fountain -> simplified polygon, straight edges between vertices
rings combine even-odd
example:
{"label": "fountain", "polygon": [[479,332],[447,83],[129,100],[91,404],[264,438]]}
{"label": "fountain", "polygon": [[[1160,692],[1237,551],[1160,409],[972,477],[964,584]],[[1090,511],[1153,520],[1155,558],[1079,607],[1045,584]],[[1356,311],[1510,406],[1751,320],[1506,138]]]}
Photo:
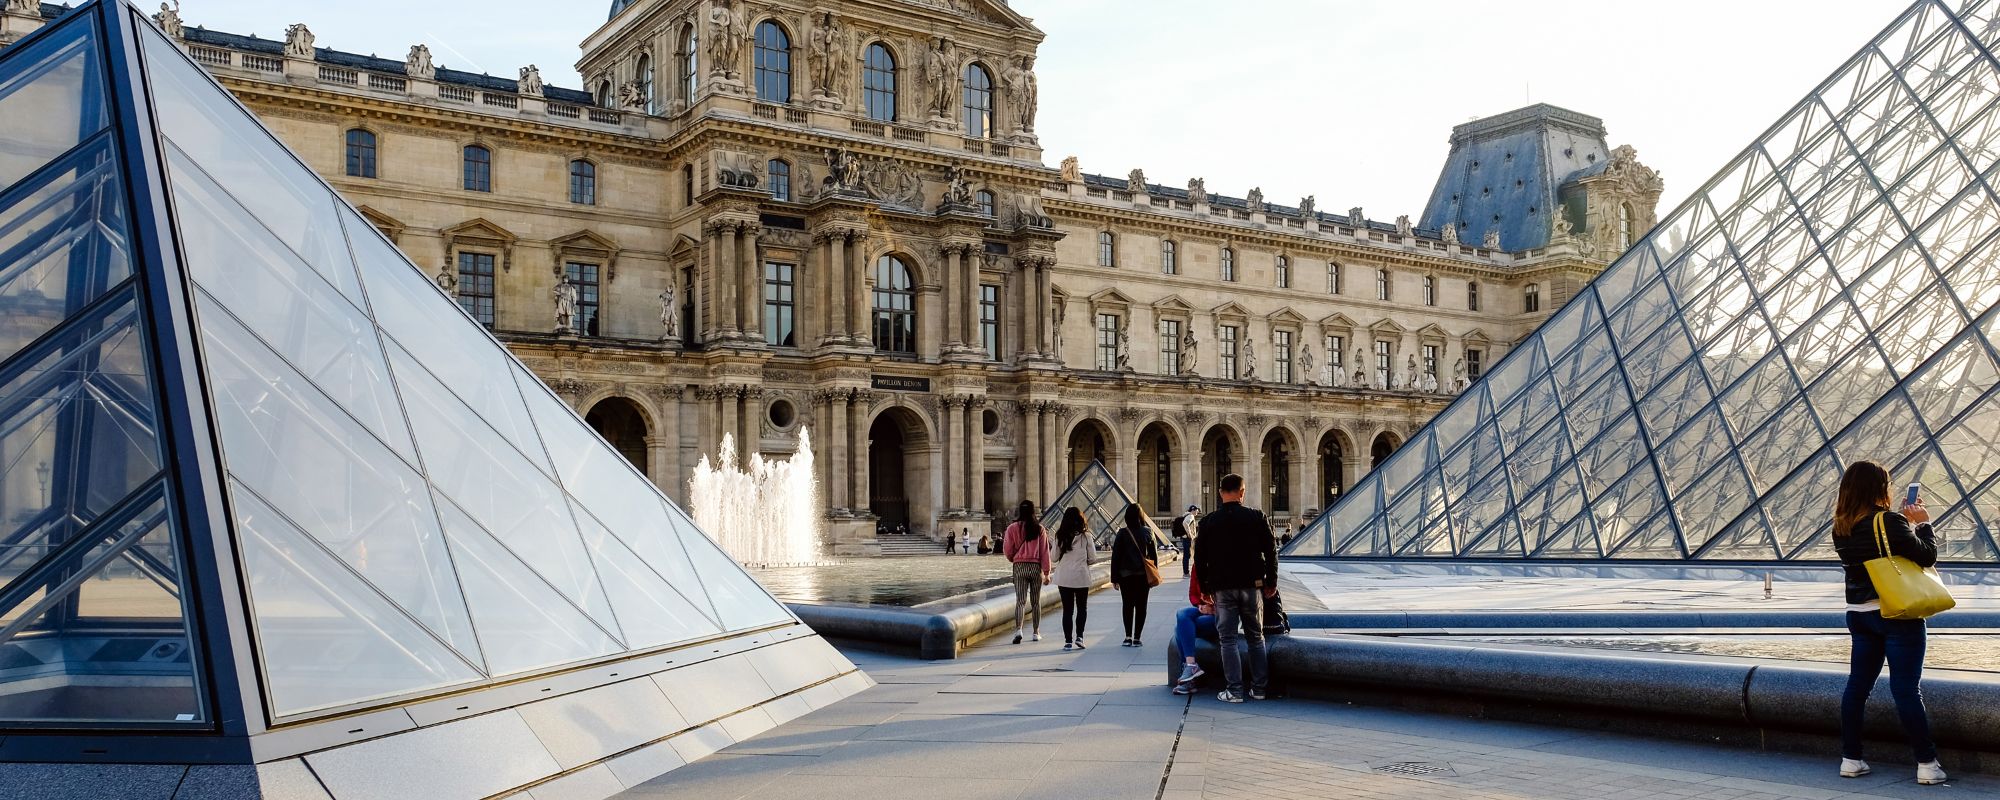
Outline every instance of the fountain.
{"label": "fountain", "polygon": [[741,564],[758,567],[812,564],[822,561],[822,525],[813,455],[807,431],[801,426],[794,455],[788,460],[765,460],[761,454],[752,455],[747,465],[740,465],[734,437],[724,435],[717,463],[712,466],[706,455],[701,458],[690,481],[691,512],[695,523]]}

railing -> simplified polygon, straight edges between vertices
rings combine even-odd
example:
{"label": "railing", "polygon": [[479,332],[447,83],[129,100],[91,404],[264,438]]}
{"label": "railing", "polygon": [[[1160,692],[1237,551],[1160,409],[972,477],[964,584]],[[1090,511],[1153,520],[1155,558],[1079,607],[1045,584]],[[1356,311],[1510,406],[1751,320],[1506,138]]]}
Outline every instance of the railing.
{"label": "railing", "polygon": [[591,108],[588,113],[589,121],[615,125],[621,123],[622,116],[619,112],[607,109]]}
{"label": "railing", "polygon": [[963,142],[963,149],[969,152],[983,155],[986,151],[985,142],[973,139],[965,139]]}
{"label": "railing", "polygon": [[1007,145],[995,142],[989,145],[989,151],[991,155],[1001,157],[1011,157],[1011,148]]}
{"label": "railing", "polygon": [[408,81],[404,78],[370,73],[367,76],[367,84],[369,89],[398,93],[407,92]]}
{"label": "railing", "polygon": [[865,134],[880,137],[885,134],[885,126],[875,122],[857,119],[850,119],[849,126],[851,132]]}
{"label": "railing", "polygon": [[921,143],[926,142],[928,138],[926,132],[920,129],[910,128],[898,126],[893,129],[893,138],[898,141]]}
{"label": "railing", "polygon": [[447,85],[439,85],[438,91],[440,99],[459,102],[473,102],[475,93],[470,88]]}
{"label": "railing", "polygon": [[784,109],[785,120],[790,123],[803,124],[809,122],[809,113],[802,109],[792,108],[788,108]]}
{"label": "railing", "polygon": [[197,45],[189,45],[189,55],[199,63],[211,66],[228,67],[233,66],[233,55],[231,51]]}
{"label": "railing", "polygon": [[778,118],[778,112],[775,106],[763,104],[755,104],[752,109],[755,116],[766,119],[775,120]]}
{"label": "railing", "polygon": [[547,113],[551,116],[569,119],[578,119],[582,116],[580,110],[575,106],[559,104],[550,104],[546,107]]}
{"label": "railing", "polygon": [[341,67],[326,65],[320,65],[318,69],[319,81],[358,87],[360,75],[356,70]]}
{"label": "railing", "polygon": [[514,95],[489,92],[482,92],[482,101],[486,106],[500,107],[512,109],[518,108],[518,98]]}
{"label": "railing", "polygon": [[242,66],[246,69],[268,72],[283,72],[283,59],[257,54],[245,53],[242,57]]}

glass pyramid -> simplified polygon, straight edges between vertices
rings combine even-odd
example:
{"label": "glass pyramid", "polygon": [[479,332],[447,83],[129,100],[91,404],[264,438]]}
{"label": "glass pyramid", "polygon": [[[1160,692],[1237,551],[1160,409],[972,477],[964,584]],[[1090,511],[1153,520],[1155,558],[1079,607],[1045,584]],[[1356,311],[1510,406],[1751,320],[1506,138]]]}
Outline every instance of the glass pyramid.
{"label": "glass pyramid", "polygon": [[794,623],[792,616],[209,77],[122,2],[87,4],[0,54],[0,678],[0,727],[227,727],[216,693],[239,688],[271,725],[509,681],[642,651]]}
{"label": "glass pyramid", "polygon": [[1290,556],[1766,561],[1833,558],[1827,536],[1840,471],[1857,459],[1882,462],[1900,482],[1921,482],[1951,561],[1990,563],[2000,559],[1992,534],[2000,509],[2000,399],[1995,343],[2000,341],[2000,210],[1995,193],[2000,141],[2000,25],[1991,2],[1925,2],[1910,7],[1748,148],[1293,542]]}
{"label": "glass pyramid", "polygon": [[[1075,480],[1044,509],[1042,523],[1051,533],[1057,528],[1065,508],[1076,507],[1084,515],[1096,550],[1109,551],[1122,527],[1126,508],[1138,503],[1100,462],[1093,460]],[[1178,545],[1159,530],[1149,516],[1147,522],[1162,564],[1178,557]]]}

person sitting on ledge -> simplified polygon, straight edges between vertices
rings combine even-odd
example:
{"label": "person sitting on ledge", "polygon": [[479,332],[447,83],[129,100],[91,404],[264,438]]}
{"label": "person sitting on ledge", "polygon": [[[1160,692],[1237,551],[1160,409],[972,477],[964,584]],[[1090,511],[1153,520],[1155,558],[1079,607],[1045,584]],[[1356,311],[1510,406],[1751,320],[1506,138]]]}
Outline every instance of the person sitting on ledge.
{"label": "person sitting on ledge", "polygon": [[977,554],[986,555],[992,553],[992,543],[990,535],[982,535],[977,543]]}
{"label": "person sitting on ledge", "polygon": [[1174,639],[1183,659],[1182,672],[1171,689],[1175,695],[1188,695],[1194,693],[1197,680],[1206,674],[1196,662],[1195,653],[1198,638],[1216,639],[1214,608],[1203,597],[1198,577],[1191,569],[1187,580],[1189,605],[1176,612]]}

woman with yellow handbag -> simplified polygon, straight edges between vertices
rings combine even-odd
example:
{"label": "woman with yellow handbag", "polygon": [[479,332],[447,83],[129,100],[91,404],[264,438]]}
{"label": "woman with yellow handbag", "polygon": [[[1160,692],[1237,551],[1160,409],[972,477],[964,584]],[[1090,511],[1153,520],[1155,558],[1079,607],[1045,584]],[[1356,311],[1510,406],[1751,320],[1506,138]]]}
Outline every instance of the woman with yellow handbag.
{"label": "woman with yellow handbag", "polygon": [[[1869,774],[1870,768],[1863,758],[1863,721],[1866,701],[1886,661],[1890,670],[1891,693],[1917,763],[1917,782],[1928,785],[1944,783],[1946,776],[1939,762],[1920,688],[1926,644],[1926,623],[1922,617],[1894,618],[1904,613],[1901,601],[1891,616],[1885,617],[1884,591],[1870,574],[1885,566],[1888,584],[1898,572],[1919,572],[1931,568],[1937,560],[1935,535],[1920,497],[1907,497],[1900,513],[1891,510],[1891,479],[1885,467],[1866,461],[1850,465],[1841,481],[1833,521],[1834,544],[1846,572],[1847,623],[1852,639],[1850,674],[1841,704],[1842,750],[1841,776],[1854,778]],[[1899,585],[1886,591],[1900,594],[1908,590]]]}

